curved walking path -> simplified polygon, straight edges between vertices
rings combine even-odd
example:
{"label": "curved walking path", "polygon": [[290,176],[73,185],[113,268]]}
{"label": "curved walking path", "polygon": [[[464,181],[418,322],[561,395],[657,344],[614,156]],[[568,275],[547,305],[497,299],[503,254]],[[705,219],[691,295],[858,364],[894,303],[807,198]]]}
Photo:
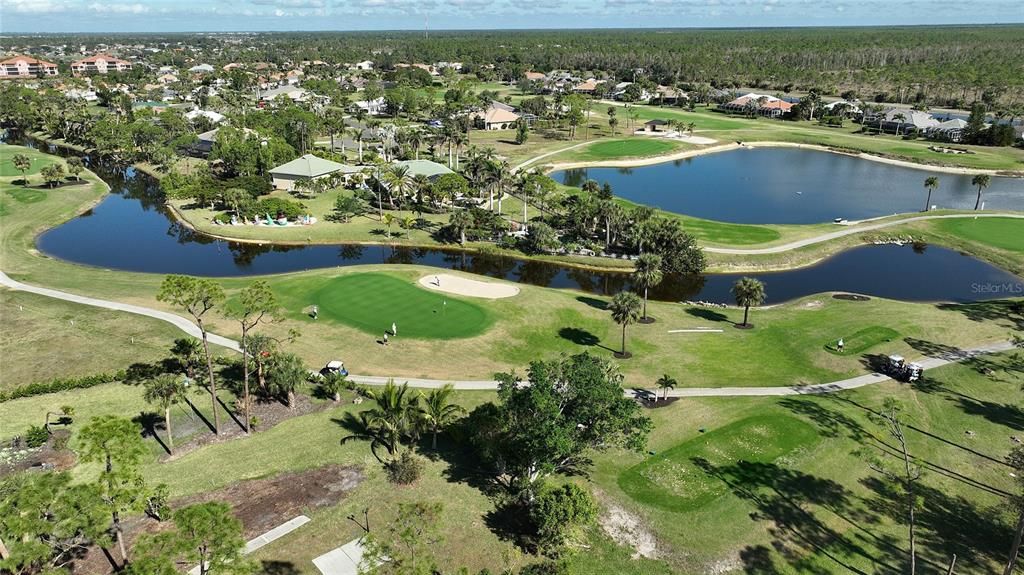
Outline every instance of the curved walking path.
{"label": "curved walking path", "polygon": [[961,214],[926,215],[893,220],[862,226],[858,224],[850,224],[844,229],[771,247],[750,249],[711,247],[703,247],[705,251],[715,253],[741,255],[760,255],[781,253],[847,236],[876,230],[912,222],[928,220],[964,218],[1003,218],[1024,219],[1024,215],[1016,213],[987,212],[983,213]]}
{"label": "curved walking path", "polygon": [[[848,379],[826,383],[796,386],[696,388],[687,388],[668,391],[668,397],[728,397],[751,396],[781,396],[831,393],[889,381],[891,377],[878,373],[870,373]],[[140,306],[82,296],[48,288],[17,282],[0,270],[0,285],[17,290],[86,305],[117,311],[122,311],[165,321],[194,337],[202,337],[198,327],[186,318],[171,313]],[[366,385],[383,385],[392,379],[401,380],[416,388],[438,388],[451,383],[458,390],[497,390],[498,382],[494,380],[450,380],[360,375],[350,374],[349,380]],[[1009,340],[965,350],[956,350],[917,361],[927,370],[981,355],[1009,350],[1015,347]],[[240,351],[239,342],[208,332],[208,341],[235,351]],[[625,391],[626,395],[638,397],[655,397],[655,392],[649,389],[634,388]]]}

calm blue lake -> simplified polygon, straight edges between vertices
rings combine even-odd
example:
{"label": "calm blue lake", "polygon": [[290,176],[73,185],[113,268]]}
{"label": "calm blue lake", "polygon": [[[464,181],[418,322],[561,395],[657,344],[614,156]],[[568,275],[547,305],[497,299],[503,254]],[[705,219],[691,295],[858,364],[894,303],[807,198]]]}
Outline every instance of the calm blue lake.
{"label": "calm blue lake", "polygon": [[[940,208],[973,209],[978,191],[971,183],[972,176],[939,173],[887,164],[829,152],[791,148],[751,148],[713,154],[637,168],[586,168],[554,172],[552,178],[576,188],[588,179],[610,183],[616,196],[676,213],[718,221],[754,224],[803,224],[829,222],[837,218],[855,220],[925,209],[927,193],[923,185],[925,178],[937,175],[941,184],[932,196],[931,204]],[[990,186],[982,192],[985,209],[1024,210],[1024,178],[992,177]]]}
{"label": "calm blue lake", "polygon": [[[37,247],[50,256],[85,265],[136,272],[222,277],[273,274],[321,268],[367,264],[416,264],[468,272],[532,285],[577,290],[607,296],[632,288],[628,273],[596,272],[540,261],[439,249],[352,245],[275,246],[223,241],[199,234],[177,223],[166,210],[155,180],[142,173],[91,161],[89,167],[109,184],[112,192],[92,210],[38,236]],[[1024,296],[1024,280],[972,257],[942,248],[883,245],[858,247],[839,254],[814,266],[782,272],[745,274],[709,274],[690,276],[669,276],[649,294],[651,298],[666,301],[698,300],[731,303],[731,284],[742,275],[757,277],[766,282],[767,304],[778,303],[821,292],[843,291],[909,301],[947,301],[962,302]]]}

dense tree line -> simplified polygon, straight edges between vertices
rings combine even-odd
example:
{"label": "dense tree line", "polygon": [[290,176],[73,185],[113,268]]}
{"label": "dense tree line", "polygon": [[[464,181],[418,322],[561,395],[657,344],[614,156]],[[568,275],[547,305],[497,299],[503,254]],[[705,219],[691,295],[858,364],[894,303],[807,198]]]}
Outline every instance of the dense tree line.
{"label": "dense tree line", "polygon": [[[330,65],[372,59],[378,67],[389,71],[397,63],[457,61],[484,77],[514,81],[526,70],[593,70],[607,72],[621,80],[633,80],[638,69],[659,83],[707,82],[719,87],[754,87],[772,89],[820,87],[830,93],[851,89],[867,92],[890,91],[894,99],[908,100],[921,91],[931,100],[977,100],[985,90],[1013,101],[1024,82],[1024,28],[1018,25],[982,26],[767,29],[747,30],[622,30],[482,31],[434,32],[426,39],[420,32],[379,32],[248,34],[242,43],[222,43],[214,38],[171,34],[140,38],[118,37],[122,41],[186,43],[214,61],[267,62],[281,65],[320,60]],[[20,44],[83,43],[82,37],[48,36],[40,39],[18,38]]]}

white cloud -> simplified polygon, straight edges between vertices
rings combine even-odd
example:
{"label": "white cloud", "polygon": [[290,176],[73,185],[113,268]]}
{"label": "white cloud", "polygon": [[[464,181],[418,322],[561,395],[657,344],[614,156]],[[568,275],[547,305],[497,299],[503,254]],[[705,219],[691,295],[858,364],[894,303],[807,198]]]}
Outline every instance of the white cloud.
{"label": "white cloud", "polygon": [[39,14],[60,12],[66,10],[68,7],[67,3],[61,0],[3,0],[0,4],[4,11],[9,11],[22,14]]}
{"label": "white cloud", "polygon": [[127,4],[111,3],[104,3],[94,2],[87,7],[88,11],[99,13],[130,14],[142,14],[150,12],[150,8],[140,3]]}

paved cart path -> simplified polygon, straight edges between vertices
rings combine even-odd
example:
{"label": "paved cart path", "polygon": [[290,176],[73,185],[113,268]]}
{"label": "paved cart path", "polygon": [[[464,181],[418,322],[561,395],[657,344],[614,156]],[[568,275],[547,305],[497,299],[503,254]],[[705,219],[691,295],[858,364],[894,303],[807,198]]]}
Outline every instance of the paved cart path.
{"label": "paved cart path", "polygon": [[[888,381],[889,377],[879,373],[870,373],[855,377],[827,383],[792,386],[756,387],[686,388],[669,391],[668,397],[778,396],[820,394],[848,390]],[[118,302],[98,299],[19,282],[0,271],[0,284],[9,288],[90,306],[136,314],[168,322],[188,334],[198,338],[202,336],[197,326],[184,317],[160,310]],[[423,388],[436,388],[449,384],[460,390],[495,390],[499,383],[494,380],[451,380],[361,375],[350,374],[349,379],[363,385],[383,385],[390,379],[408,383],[410,387]],[[918,360],[926,370],[961,361],[979,355],[1010,350],[1014,347],[1011,341],[1002,341],[964,350],[958,350]],[[209,332],[208,337],[210,342],[240,352],[239,342]],[[626,390],[627,395],[644,396],[654,396],[653,390],[637,389]]]}

